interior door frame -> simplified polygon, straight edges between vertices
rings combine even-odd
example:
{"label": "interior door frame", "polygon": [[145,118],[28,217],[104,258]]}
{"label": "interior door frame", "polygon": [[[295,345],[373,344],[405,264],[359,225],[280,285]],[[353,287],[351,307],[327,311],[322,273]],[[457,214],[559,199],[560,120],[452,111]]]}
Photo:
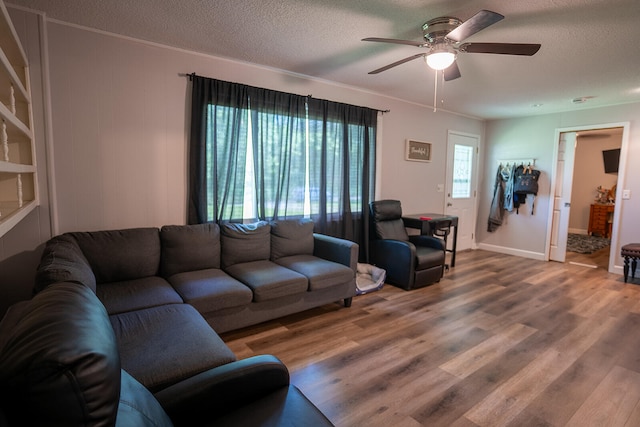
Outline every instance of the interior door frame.
{"label": "interior door frame", "polygon": [[[623,128],[622,137],[622,141],[616,191],[616,200],[621,201],[624,187],[623,179],[626,175],[629,139],[629,134],[630,122],[617,122],[562,128],[556,128],[554,140],[554,149],[552,166],[553,170],[551,178],[551,190],[555,189],[557,184],[557,180],[563,178],[558,176],[558,172],[557,168],[559,152],[559,143],[561,134],[567,132],[576,132],[620,127]],[[613,217],[611,243],[610,248],[608,272],[622,274],[623,265],[615,266],[618,244],[618,231],[621,209],[615,209]],[[550,261],[550,251],[553,222],[554,204],[549,202],[549,209],[547,223],[547,229],[545,253],[545,260]],[[558,238],[567,238],[566,235]]]}

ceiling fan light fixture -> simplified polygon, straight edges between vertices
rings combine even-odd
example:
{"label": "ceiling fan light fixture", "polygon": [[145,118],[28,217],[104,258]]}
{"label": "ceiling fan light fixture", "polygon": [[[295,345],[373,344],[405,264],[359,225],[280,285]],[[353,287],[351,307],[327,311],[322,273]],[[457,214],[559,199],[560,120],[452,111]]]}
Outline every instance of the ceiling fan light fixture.
{"label": "ceiling fan light fixture", "polygon": [[428,66],[435,70],[443,70],[447,68],[452,65],[456,58],[456,56],[454,52],[445,46],[440,48],[436,47],[428,54],[425,59]]}

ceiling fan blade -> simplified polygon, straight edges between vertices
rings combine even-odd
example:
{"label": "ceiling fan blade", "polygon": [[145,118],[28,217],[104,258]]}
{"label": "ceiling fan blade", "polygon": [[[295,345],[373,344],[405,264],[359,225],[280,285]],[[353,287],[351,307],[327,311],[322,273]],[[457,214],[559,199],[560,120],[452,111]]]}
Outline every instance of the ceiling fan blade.
{"label": "ceiling fan blade", "polygon": [[382,38],[369,37],[371,38],[365,38],[361,40],[363,41],[380,42],[387,43],[400,44],[414,46],[418,47],[422,47],[426,44],[424,42],[405,40]]}
{"label": "ceiling fan blade", "polygon": [[446,38],[455,42],[460,42],[504,18],[504,16],[498,13],[487,10],[481,10],[472,17],[450,32],[446,36]]}
{"label": "ceiling fan blade", "polygon": [[459,49],[464,52],[477,53],[487,53],[498,54],[515,55],[532,56],[537,53],[541,46],[540,44],[509,43],[466,43],[461,45]]}
{"label": "ceiling fan blade", "polygon": [[420,57],[424,57],[425,55],[424,53],[420,53],[403,59],[387,65],[378,69],[372,71],[367,74],[377,74],[381,72],[385,71],[389,69],[402,64],[418,58]]}
{"label": "ceiling fan blade", "polygon": [[444,80],[446,81],[450,81],[458,78],[461,77],[461,74],[457,64],[457,62],[453,62],[453,64],[443,70],[444,76]]}

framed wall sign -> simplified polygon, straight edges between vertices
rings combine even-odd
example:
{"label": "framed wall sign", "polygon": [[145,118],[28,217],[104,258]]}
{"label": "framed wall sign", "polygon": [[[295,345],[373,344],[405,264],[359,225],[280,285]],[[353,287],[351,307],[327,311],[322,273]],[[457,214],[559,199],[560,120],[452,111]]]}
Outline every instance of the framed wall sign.
{"label": "framed wall sign", "polygon": [[411,161],[430,162],[432,158],[432,144],[430,143],[407,139],[406,142],[406,148],[405,159]]}

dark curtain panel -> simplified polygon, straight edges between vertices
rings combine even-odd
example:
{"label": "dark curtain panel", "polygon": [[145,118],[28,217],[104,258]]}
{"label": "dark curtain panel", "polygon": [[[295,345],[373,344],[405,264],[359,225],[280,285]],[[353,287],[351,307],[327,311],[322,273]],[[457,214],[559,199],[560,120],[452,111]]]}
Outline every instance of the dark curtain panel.
{"label": "dark curtain panel", "polygon": [[248,135],[248,95],[246,85],[232,85],[226,82],[196,76],[192,76],[192,115],[189,154],[189,183],[188,222],[192,224],[218,221],[227,218],[242,218],[242,208],[244,197],[244,180]]}
{"label": "dark curtain panel", "polygon": [[310,151],[310,181],[312,189],[317,188],[317,197],[312,200],[312,216],[317,232],[343,238],[357,242],[360,246],[360,261],[364,262],[368,261],[369,223],[369,202],[374,198],[375,168],[375,142],[378,111],[362,107],[316,99],[309,99],[308,104]]}
{"label": "dark curtain panel", "polygon": [[253,143],[257,215],[257,219],[271,219],[301,216],[304,208],[306,164],[305,158],[306,134],[306,97],[258,88],[249,89]]}
{"label": "dark curtain panel", "polygon": [[[314,231],[359,242],[361,262],[368,260],[369,204],[374,195],[376,110],[211,79],[193,75],[192,80],[192,118],[190,140],[188,222],[194,223],[301,217],[309,214],[316,224]],[[248,205],[254,208],[249,214]]]}

